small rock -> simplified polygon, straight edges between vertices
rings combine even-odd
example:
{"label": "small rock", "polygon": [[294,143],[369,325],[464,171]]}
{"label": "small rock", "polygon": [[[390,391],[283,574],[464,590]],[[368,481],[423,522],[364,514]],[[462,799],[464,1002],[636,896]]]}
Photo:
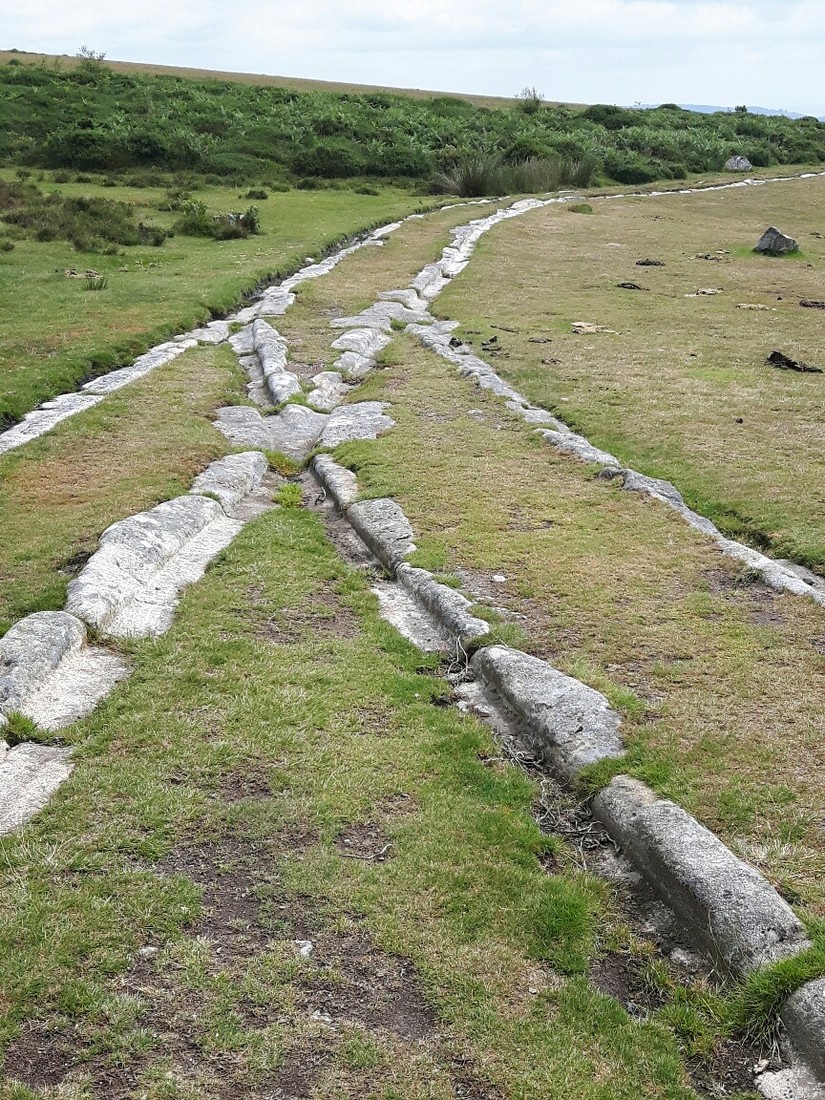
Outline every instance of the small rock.
{"label": "small rock", "polygon": [[662,267],[666,266],[662,260],[646,258],[638,261],[636,261],[636,266],[647,267]]}
{"label": "small rock", "polygon": [[743,303],[739,303],[736,308],[745,310],[756,311],[770,311],[772,308],[763,304]]}
{"label": "small rock", "polygon": [[572,332],[576,334],[583,334],[587,335],[601,333],[615,333],[615,330],[588,322],[576,321],[571,324]]}
{"label": "small rock", "polygon": [[622,282],[616,285],[621,289],[640,291],[646,289],[637,284],[633,282]]}
{"label": "small rock", "polygon": [[798,244],[794,239],[784,234],[775,227],[769,227],[762,236],[754,248],[754,252],[766,255],[778,256],[798,251]]}
{"label": "small rock", "polygon": [[698,957],[685,949],[679,948],[675,948],[670,955],[671,960],[677,965],[692,973],[697,972],[700,965]]}
{"label": "small rock", "polygon": [[498,584],[506,583],[507,579],[506,575],[500,574],[494,574],[492,577],[492,581]]}
{"label": "small rock", "polygon": [[725,165],[725,170],[732,171],[748,171],[752,169],[752,165],[748,158],[740,155],[734,155],[729,158]]}
{"label": "small rock", "polygon": [[716,295],[720,294],[724,292],[722,288],[699,288],[697,291],[697,295],[702,296],[709,296]]}
{"label": "small rock", "polygon": [[825,309],[825,301],[806,299],[801,299],[799,305],[805,308]]}
{"label": "small rock", "polygon": [[330,1026],[333,1022],[332,1017],[328,1014],[319,1010],[312,1013],[311,1019],[316,1022],[322,1023]]}
{"label": "small rock", "polygon": [[314,945],[312,941],[304,940],[296,940],[293,941],[298,949],[299,955],[304,958],[308,958],[314,951]]}
{"label": "small rock", "polygon": [[144,946],[139,949],[138,954],[141,959],[150,959],[154,957],[159,953],[159,948],[152,946]]}

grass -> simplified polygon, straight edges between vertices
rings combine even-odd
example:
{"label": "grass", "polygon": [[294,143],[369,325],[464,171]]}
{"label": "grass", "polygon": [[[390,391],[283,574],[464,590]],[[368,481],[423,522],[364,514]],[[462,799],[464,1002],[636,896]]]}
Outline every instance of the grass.
{"label": "grass", "polygon": [[[817,211],[825,181],[817,179],[744,190],[593,204],[597,217],[571,218],[563,207],[550,207],[495,228],[481,243],[470,267],[437,301],[437,312],[463,321],[465,338],[477,346],[497,330],[502,350],[492,360],[494,367],[532,400],[548,408],[628,465],[674,482],[692,506],[715,521],[725,532],[825,571],[825,498],[815,490],[825,452],[821,425],[825,412],[823,377],[772,370],[764,361],[774,348],[817,366],[821,357],[818,311],[798,307],[800,298],[825,298],[825,254]],[[804,252],[800,259],[778,260],[756,256],[750,251],[766,225],[776,222],[798,238]],[[574,320],[588,320],[617,331],[588,338],[570,333]],[[637,259],[660,258],[665,267],[637,267]],[[708,287],[724,289],[716,296],[686,297]],[[617,288],[627,280],[644,286],[643,292]],[[765,310],[744,310],[739,304],[763,305]]]}
{"label": "grass", "polygon": [[[209,423],[213,410],[223,403],[242,399],[243,381],[234,354],[227,348],[201,347],[190,351],[32,443],[0,458],[0,475],[5,489],[0,502],[0,529],[15,531],[15,538],[0,542],[0,635],[27,612],[63,607],[66,585],[97,545],[99,534],[110,523],[188,489],[194,474],[227,449],[225,440]],[[466,209],[452,209],[408,222],[381,247],[357,252],[335,271],[339,295],[329,308],[356,311],[369,304],[382,286],[406,283],[418,269],[437,256],[447,239],[448,228],[467,217]],[[296,339],[291,351],[294,360],[318,358],[318,370],[330,356],[328,318],[317,314],[323,280],[299,286],[299,300],[287,316],[278,319],[279,329],[289,336],[291,313],[317,318],[313,341]],[[296,472],[295,464],[284,456],[268,455],[272,466],[288,477]],[[294,502],[294,486],[287,486],[281,503]]]}
{"label": "grass", "polygon": [[[126,362],[155,343],[186,330],[234,307],[253,286],[267,277],[292,272],[309,255],[319,255],[331,243],[370,226],[394,220],[421,206],[421,199],[396,189],[383,189],[377,197],[349,191],[289,191],[258,201],[263,233],[244,240],[221,241],[177,235],[159,248],[135,246],[112,255],[78,253],[68,242],[17,241],[12,252],[0,252],[0,306],[6,319],[0,341],[0,423],[13,421],[44,400],[75,388],[78,383]],[[170,229],[177,215],[159,208],[166,202],[166,188],[106,187],[99,183],[50,184],[50,188],[67,197],[98,196],[133,206],[136,217]],[[208,187],[196,193],[209,209],[219,212],[248,207],[248,202],[234,188]],[[107,282],[105,294],[90,294],[83,280],[64,277],[64,271],[91,267]]]}
{"label": "grass", "polygon": [[[621,712],[630,757],[620,765],[690,810],[754,864],[811,917],[825,914],[825,848],[817,822],[825,784],[825,768],[819,752],[823,729],[819,701],[825,682],[820,608],[796,597],[779,595],[755,583],[663,507],[593,478],[576,459],[559,456],[493,399],[461,380],[453,368],[402,337],[403,366],[370,378],[358,396],[389,401],[397,427],[374,443],[348,444],[337,451],[340,460],[357,469],[362,494],[397,498],[416,531],[417,564],[459,576],[468,592],[502,608],[527,639],[527,648],[604,691]],[[505,585],[490,582],[494,573],[507,577]]]}
{"label": "grass", "polygon": [[[691,1095],[674,1039],[657,1019],[634,1020],[587,981],[587,969],[603,951],[645,952],[621,922],[604,884],[581,872],[559,844],[542,836],[530,818],[534,784],[500,762],[487,732],[473,720],[435,703],[445,690],[435,666],[378,619],[367,579],[341,564],[314,516],[289,507],[253,523],[183,602],[178,623],[166,638],[132,646],[137,671],[93,717],[67,732],[79,749],[75,773],[37,823],[0,842],[5,872],[0,922],[0,1040],[6,1051],[3,1100],[52,1096],[37,1083],[69,1076],[81,1096],[112,1078],[150,1098],[220,1096],[225,1086],[250,1097],[305,1084],[319,1096],[446,1100],[463,1088],[532,1100],[556,1094],[591,1100],[644,1096],[687,1100]],[[28,1090],[14,1083],[24,1053],[38,1050]],[[537,858],[550,847],[559,869],[546,875]],[[297,940],[315,945],[308,959],[298,955]],[[382,860],[369,857],[371,843],[390,853]]]}
{"label": "grass", "polygon": [[210,461],[226,452],[226,442],[209,423],[214,409],[242,392],[240,373],[235,357],[228,348],[201,347],[191,350],[132,385],[109,396],[104,402],[64,423],[40,439],[0,458],[0,528],[15,535],[0,542],[0,634],[28,612],[63,608],[67,583],[97,546],[99,535],[110,523],[188,490],[195,475]]}

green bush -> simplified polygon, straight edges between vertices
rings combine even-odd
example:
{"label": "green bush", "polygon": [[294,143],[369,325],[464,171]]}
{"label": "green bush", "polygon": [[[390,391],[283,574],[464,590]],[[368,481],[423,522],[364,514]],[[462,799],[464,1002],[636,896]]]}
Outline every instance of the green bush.
{"label": "green bush", "polygon": [[41,242],[69,240],[77,250],[87,252],[112,250],[108,246],[148,244],[161,246],[169,234],[159,227],[135,223],[133,209],[127,204],[96,197],[65,197],[58,194],[44,195],[34,184],[0,184],[0,220]]}
{"label": "green bush", "polygon": [[581,165],[577,182],[603,170],[618,183],[637,183],[718,169],[732,152],[742,152],[755,164],[814,163],[825,158],[825,126],[812,118],[798,120],[729,113],[702,115],[667,104],[650,111],[597,104],[583,110],[545,104],[536,89],[524,89],[513,107],[483,109],[457,96],[419,99],[388,93],[338,95],[321,91],[305,92],[236,83],[118,73],[93,61],[69,72],[33,66],[0,66],[0,161],[11,168],[130,174],[137,186],[166,186],[158,171],[183,173],[179,190],[193,191],[197,176],[216,184],[232,183],[245,190],[269,179],[321,180],[372,178],[388,181],[428,181],[438,167],[445,175],[472,174],[468,161],[488,162],[472,190],[495,194],[513,189],[513,179],[492,180],[502,161],[529,175],[543,175],[534,162],[568,159]]}

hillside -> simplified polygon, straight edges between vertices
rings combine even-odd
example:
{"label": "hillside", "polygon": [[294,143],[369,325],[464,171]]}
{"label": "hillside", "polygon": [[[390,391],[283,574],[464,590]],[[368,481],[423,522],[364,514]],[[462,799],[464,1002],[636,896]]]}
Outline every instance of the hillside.
{"label": "hillside", "polygon": [[[682,178],[693,172],[718,171],[731,154],[745,154],[755,166],[821,163],[825,158],[825,125],[810,117],[798,120],[737,114],[701,115],[667,104],[651,112],[600,105],[579,109],[528,99],[488,106],[454,96],[421,94],[421,99],[398,91],[334,92],[194,76],[150,75],[91,60],[68,66],[26,64],[14,55],[0,69],[0,164],[110,172],[151,168],[193,172],[237,180],[294,182],[309,179],[379,178],[412,180],[429,188],[436,173],[460,178],[463,166],[486,156],[505,166],[532,161],[564,162],[563,172],[520,181],[506,189],[546,191],[564,181],[580,185],[599,180],[631,184]],[[458,180],[442,189],[465,194],[501,193],[496,180]]]}

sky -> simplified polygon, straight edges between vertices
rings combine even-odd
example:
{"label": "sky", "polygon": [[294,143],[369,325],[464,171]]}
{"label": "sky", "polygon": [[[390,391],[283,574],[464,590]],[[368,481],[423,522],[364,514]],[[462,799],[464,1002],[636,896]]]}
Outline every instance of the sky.
{"label": "sky", "polygon": [[507,96],[533,86],[548,100],[588,103],[653,104],[670,101],[731,107],[741,103],[825,116],[825,3],[820,0],[462,0],[153,0],[0,0],[0,48],[74,54],[84,45],[112,59],[400,87]]}

